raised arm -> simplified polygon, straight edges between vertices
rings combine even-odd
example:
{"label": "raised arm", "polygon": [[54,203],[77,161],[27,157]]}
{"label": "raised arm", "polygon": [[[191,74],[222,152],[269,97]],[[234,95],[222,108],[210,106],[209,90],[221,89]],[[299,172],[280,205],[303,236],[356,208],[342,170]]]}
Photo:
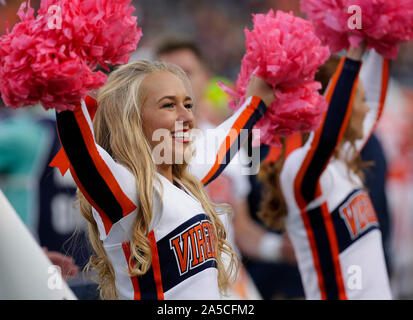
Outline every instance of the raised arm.
{"label": "raised arm", "polygon": [[272,104],[275,99],[273,91],[269,85],[263,79],[252,76],[246,91],[247,98],[243,105],[229,118],[216,128],[208,131],[198,137],[199,139],[196,144],[198,149],[192,162],[190,168],[192,173],[200,179],[204,185],[208,185],[212,181],[220,175],[241,147],[251,133],[254,126],[264,115],[268,106]]}
{"label": "raised arm", "polygon": [[353,48],[348,52],[347,57],[343,57],[336,72],[333,77],[327,90],[326,97],[329,107],[325,115],[321,125],[317,131],[311,135],[304,148],[307,148],[306,156],[294,181],[294,188],[297,199],[303,208],[311,201],[316,198],[317,188],[319,178],[326,167],[330,159],[334,154],[338,145],[341,141],[350,119],[355,91],[357,86],[359,72],[361,67],[361,59],[364,51]]}
{"label": "raised arm", "polygon": [[70,171],[78,187],[89,202],[99,214],[105,228],[106,234],[108,234],[113,224],[136,209],[136,206],[131,199],[136,191],[133,175],[124,167],[115,162],[105,150],[95,143],[95,141],[91,119],[84,101],[75,107],[74,111],[64,111],[56,114],[58,132],[60,141],[66,155],[70,163]]}
{"label": "raised arm", "polygon": [[384,106],[388,87],[389,77],[389,72],[390,64],[389,60],[384,58],[375,51],[371,50],[366,60],[363,64],[363,67],[360,72],[360,79],[366,92],[366,103],[370,108],[363,123],[363,138],[356,141],[356,147],[360,152],[372,134],[381,116]]}
{"label": "raised arm", "polygon": [[208,130],[197,137],[195,157],[191,163],[191,172],[199,178],[205,186],[207,185],[219,176],[230,162],[252,131],[253,127],[264,114],[266,110],[266,106],[260,98],[254,96],[247,99],[241,108],[219,126],[213,129]]}

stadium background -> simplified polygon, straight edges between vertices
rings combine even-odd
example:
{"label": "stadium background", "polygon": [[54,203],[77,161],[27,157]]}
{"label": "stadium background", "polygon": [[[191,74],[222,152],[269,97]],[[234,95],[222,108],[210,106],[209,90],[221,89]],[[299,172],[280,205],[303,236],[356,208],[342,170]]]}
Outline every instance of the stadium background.
{"label": "stadium background", "polygon": [[[151,49],[160,38],[175,34],[193,39],[200,47],[213,74],[217,76],[223,76],[234,81],[239,71],[240,62],[244,52],[244,28],[251,26],[251,13],[267,12],[270,8],[293,12],[297,15],[301,15],[298,0],[176,0],[140,0],[132,2],[136,9],[134,14],[138,16],[138,23],[143,29],[143,36],[135,56],[151,58]],[[392,62],[391,84],[385,113],[377,131],[379,138],[383,145],[388,163],[387,193],[392,224],[391,251],[393,264],[392,285],[395,297],[401,299],[413,299],[413,293],[413,42],[401,46],[398,58]],[[16,13],[23,0],[0,0],[0,36],[6,32],[6,20],[10,29],[19,21]],[[30,2],[35,9],[39,7],[39,0],[34,0]]]}

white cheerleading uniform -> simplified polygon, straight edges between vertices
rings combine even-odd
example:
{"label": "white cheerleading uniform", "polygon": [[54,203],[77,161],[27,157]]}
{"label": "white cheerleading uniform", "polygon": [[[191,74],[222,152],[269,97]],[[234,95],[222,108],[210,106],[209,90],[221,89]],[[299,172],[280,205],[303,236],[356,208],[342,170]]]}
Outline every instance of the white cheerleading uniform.
{"label": "white cheerleading uniform", "polygon": [[[235,241],[234,232],[233,218],[237,213],[234,209],[237,204],[241,201],[245,201],[251,189],[248,177],[251,170],[250,161],[245,150],[242,147],[234,156],[234,157],[219,177],[207,186],[206,189],[211,201],[218,204],[223,203],[230,205],[233,213],[229,215],[220,214],[219,217],[224,225],[226,233],[226,240],[229,241],[235,252],[240,256],[240,252]],[[196,176],[202,176],[196,170],[203,170],[202,163],[215,161],[210,156],[214,156],[216,147],[216,142],[220,140],[221,135],[227,135],[224,131],[220,133],[211,123],[205,121],[197,125],[204,135],[207,135],[202,139],[195,139],[194,143],[196,152],[192,163],[189,168],[191,173]],[[238,273],[234,282],[227,291],[223,298],[230,300],[260,300],[261,296],[252,279],[241,261],[238,265]],[[230,257],[225,255],[223,261],[226,267],[230,262]]]}
{"label": "white cheerleading uniform", "polygon": [[[161,175],[155,172],[161,183],[154,183],[155,190],[153,216],[147,236],[150,243],[152,255],[152,266],[144,276],[130,277],[127,272],[130,254],[130,240],[139,205],[139,195],[133,174],[124,166],[116,162],[105,150],[95,143],[91,118],[87,104],[97,104],[89,97],[72,111],[65,111],[57,114],[57,125],[61,144],[70,163],[70,171],[79,188],[92,206],[93,215],[98,227],[101,240],[115,271],[115,281],[118,294],[121,299],[219,299],[216,262],[213,227],[200,202],[179,181],[175,181],[181,188],[172,183]],[[240,131],[244,129],[250,132],[255,124],[265,113],[266,107],[258,97],[250,97],[235,114],[217,128],[225,131],[227,135],[220,135],[220,143],[215,151],[215,159],[210,163],[201,163],[198,168],[199,178],[205,185],[212,181],[224,170],[235,150],[240,148]]]}
{"label": "white cheerleading uniform", "polygon": [[[390,287],[385,263],[379,226],[370,198],[358,176],[352,173],[350,178],[346,164],[333,156],[341,140],[349,122],[361,62],[343,58],[336,73],[332,79],[326,95],[329,108],[319,129],[311,134],[304,146],[294,151],[286,160],[280,175],[282,190],[287,204],[288,214],[286,221],[286,228],[294,247],[305,293],[307,299],[391,299]],[[387,88],[389,63],[372,50],[362,69],[360,76],[366,90],[367,103],[371,108],[364,121],[364,138],[356,142],[357,150],[361,149],[372,133],[383,108]],[[350,147],[345,143],[342,147],[350,157]]]}

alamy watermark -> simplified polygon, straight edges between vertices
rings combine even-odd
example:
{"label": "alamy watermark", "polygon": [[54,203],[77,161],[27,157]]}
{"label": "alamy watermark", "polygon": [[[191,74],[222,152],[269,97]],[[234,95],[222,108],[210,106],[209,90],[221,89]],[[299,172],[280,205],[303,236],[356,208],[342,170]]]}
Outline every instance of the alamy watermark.
{"label": "alamy watermark", "polygon": [[[351,30],[362,30],[362,10],[360,6],[356,5],[352,5],[347,8],[347,13],[352,15],[348,20],[347,26]],[[51,5],[48,9],[48,13],[51,15],[48,20],[48,25],[47,23],[49,29],[62,29],[62,11],[60,5]],[[4,0],[0,0],[0,4],[6,5],[5,4]]]}
{"label": "alamy watermark", "polygon": [[[152,151],[153,159],[156,165],[165,164],[177,164],[190,163],[195,166],[201,166],[199,168],[226,165],[231,161],[238,165],[240,170],[240,175],[254,175],[258,173],[260,164],[260,152],[259,148],[252,148],[246,141],[251,133],[255,139],[259,139],[261,130],[257,129],[252,130],[231,128],[230,130],[217,128],[218,129],[199,130],[201,129],[182,130],[182,123],[177,122],[173,133],[167,129],[158,129],[153,132],[152,137],[152,141],[157,142]],[[245,149],[242,155],[235,157],[241,148]],[[184,144],[186,148],[181,148]]]}
{"label": "alamy watermark", "polygon": [[347,283],[347,288],[350,290],[361,290],[363,289],[362,282],[362,268],[358,265],[350,265],[347,269],[347,276],[348,274]]}
{"label": "alamy watermark", "polygon": [[361,30],[362,28],[362,10],[360,6],[356,5],[353,5],[349,6],[347,11],[348,13],[353,15],[348,19],[348,23],[347,24],[349,29],[352,30]]}
{"label": "alamy watermark", "polygon": [[49,29],[53,30],[54,29],[62,29],[62,14],[61,7],[57,5],[52,5],[48,8],[48,12],[51,16],[49,17],[47,25]]}

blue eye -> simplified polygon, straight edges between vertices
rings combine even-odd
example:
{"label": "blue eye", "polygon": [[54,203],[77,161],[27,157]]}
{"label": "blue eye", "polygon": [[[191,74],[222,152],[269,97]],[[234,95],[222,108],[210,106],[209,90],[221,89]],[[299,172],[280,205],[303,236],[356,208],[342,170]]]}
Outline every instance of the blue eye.
{"label": "blue eye", "polygon": [[185,104],[185,108],[190,109],[194,108],[193,107],[193,104]]}

